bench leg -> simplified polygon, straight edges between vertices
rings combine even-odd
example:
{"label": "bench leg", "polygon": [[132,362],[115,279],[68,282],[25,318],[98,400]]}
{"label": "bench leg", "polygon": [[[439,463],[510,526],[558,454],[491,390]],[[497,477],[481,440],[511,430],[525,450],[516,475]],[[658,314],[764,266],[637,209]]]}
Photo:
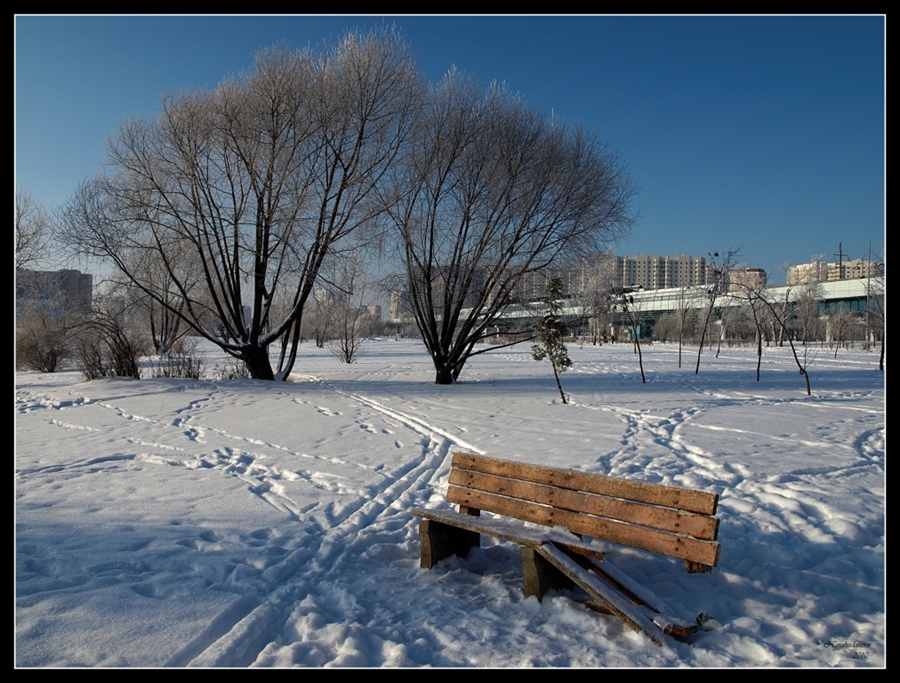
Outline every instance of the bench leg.
{"label": "bench leg", "polygon": [[419,525],[419,531],[421,550],[420,567],[430,570],[436,563],[445,558],[454,555],[465,557],[471,548],[480,546],[480,534],[431,520],[423,519]]}
{"label": "bench leg", "polygon": [[525,597],[536,596],[540,602],[545,593],[551,588],[562,589],[571,588],[576,584],[532,548],[525,546],[521,546],[520,551],[525,587]]}
{"label": "bench leg", "polygon": [[712,566],[703,564],[698,562],[694,562],[689,560],[685,560],[685,568],[688,573],[707,573],[712,571]]}

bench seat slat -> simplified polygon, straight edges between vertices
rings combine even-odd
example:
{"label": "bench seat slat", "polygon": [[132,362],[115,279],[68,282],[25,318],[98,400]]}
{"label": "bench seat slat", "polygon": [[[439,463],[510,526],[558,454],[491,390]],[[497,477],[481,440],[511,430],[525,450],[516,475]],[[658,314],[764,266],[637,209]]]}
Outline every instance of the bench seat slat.
{"label": "bench seat slat", "polygon": [[707,540],[716,540],[718,528],[718,518],[673,509],[557,487],[471,471],[454,469],[450,472],[449,483],[463,488],[478,490],[582,513],[655,528]]}
{"label": "bench seat slat", "polygon": [[650,483],[628,481],[590,473],[578,472],[461,453],[455,453],[452,463],[454,468],[502,476],[555,486],[561,488],[603,495],[673,508],[706,515],[715,515],[717,506],[718,496],[714,493]]}
{"label": "bench seat slat", "polygon": [[580,540],[577,536],[555,529],[526,527],[521,522],[499,518],[472,516],[458,513],[451,510],[434,510],[412,509],[411,514],[438,522],[451,525],[466,530],[488,535],[519,544],[535,548],[547,542],[552,542],[578,554],[595,557],[599,559],[603,558],[603,550],[592,544]]}
{"label": "bench seat slat", "polygon": [[562,526],[574,533],[610,541],[679,558],[706,565],[713,566],[717,564],[719,546],[717,542],[701,540],[616,521],[593,517],[479,491],[465,489],[451,485],[446,496],[448,502],[456,503],[551,527]]}

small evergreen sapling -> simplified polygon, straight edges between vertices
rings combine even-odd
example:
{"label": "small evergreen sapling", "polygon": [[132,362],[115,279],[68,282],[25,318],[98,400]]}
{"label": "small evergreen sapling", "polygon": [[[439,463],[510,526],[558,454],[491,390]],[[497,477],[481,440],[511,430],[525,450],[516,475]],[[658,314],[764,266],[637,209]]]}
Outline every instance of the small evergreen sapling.
{"label": "small evergreen sapling", "polygon": [[562,307],[560,302],[562,295],[562,281],[558,278],[554,278],[548,281],[546,291],[548,302],[548,312],[541,318],[534,322],[534,330],[539,343],[532,345],[532,352],[534,360],[541,361],[546,358],[550,361],[558,389],[563,403],[567,405],[567,400],[560,383],[559,373],[567,370],[572,364],[563,340],[569,334],[569,327],[561,317]]}

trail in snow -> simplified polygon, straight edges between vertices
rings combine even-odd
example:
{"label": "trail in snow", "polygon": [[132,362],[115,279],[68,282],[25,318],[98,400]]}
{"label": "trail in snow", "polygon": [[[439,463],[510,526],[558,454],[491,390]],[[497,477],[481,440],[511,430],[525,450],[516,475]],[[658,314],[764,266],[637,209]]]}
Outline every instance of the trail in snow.
{"label": "trail in snow", "polygon": [[[849,654],[823,645],[841,638],[870,643],[868,666],[883,661],[884,439],[881,387],[856,370],[848,387],[839,372],[819,371],[819,394],[803,396],[795,372],[767,373],[761,386],[737,377],[733,364],[708,376],[659,370],[656,346],[644,360],[656,364],[644,386],[629,355],[618,349],[584,350],[564,382],[573,404],[557,403],[551,377],[524,352],[482,357],[451,390],[431,386],[426,357],[414,356],[399,378],[379,359],[350,369],[319,358],[328,373],[287,384],[166,380],[22,383],[16,391],[17,438],[17,664],[44,666],[525,666],[710,666],[855,665]],[[592,614],[563,593],[538,601],[523,598],[517,548],[488,540],[465,559],[449,558],[429,573],[418,569],[418,539],[411,507],[442,507],[450,455],[455,449],[719,492],[723,561],[710,575],[688,575],[666,559],[624,548],[613,548],[612,562],[660,596],[677,616],[689,618],[702,608],[722,621],[724,628],[665,656],[613,619]]]}

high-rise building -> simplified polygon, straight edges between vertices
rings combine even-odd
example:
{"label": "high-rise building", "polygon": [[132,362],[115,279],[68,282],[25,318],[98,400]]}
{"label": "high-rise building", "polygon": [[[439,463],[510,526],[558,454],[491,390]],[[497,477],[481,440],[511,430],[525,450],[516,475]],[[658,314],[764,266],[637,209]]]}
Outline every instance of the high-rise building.
{"label": "high-rise building", "polygon": [[758,290],[764,288],[767,282],[767,276],[765,270],[758,268],[746,268],[742,269],[735,269],[728,272],[729,285],[743,286]]}
{"label": "high-rise building", "polygon": [[661,289],[705,285],[709,280],[709,268],[705,258],[691,256],[684,254],[673,256],[651,256],[644,253],[630,256],[617,256],[616,273],[617,284],[623,288]]}
{"label": "high-rise building", "polygon": [[92,302],[93,276],[76,270],[42,271],[35,271],[19,268],[16,272],[16,304],[18,309],[33,305],[40,305],[59,312],[90,309]]}

